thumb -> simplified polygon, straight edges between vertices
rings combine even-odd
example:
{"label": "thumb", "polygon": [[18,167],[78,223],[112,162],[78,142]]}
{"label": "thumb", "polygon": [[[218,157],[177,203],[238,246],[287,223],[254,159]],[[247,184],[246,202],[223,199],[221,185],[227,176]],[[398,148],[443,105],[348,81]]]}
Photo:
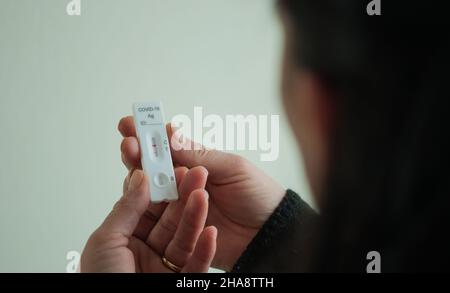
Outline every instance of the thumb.
{"label": "thumb", "polygon": [[116,203],[113,209],[99,228],[103,233],[110,234],[121,234],[127,237],[130,237],[134,231],[140,219],[146,210],[149,204],[149,185],[147,177],[142,170],[135,170],[130,178],[128,187],[121,199]]}
{"label": "thumb", "polygon": [[167,132],[170,139],[170,143],[172,158],[175,164],[192,168],[199,166],[203,166],[208,170],[210,178],[214,178],[216,176],[222,176],[232,175],[242,168],[246,161],[240,156],[212,149],[207,149],[202,145],[187,138],[179,130],[169,124],[167,126]]}

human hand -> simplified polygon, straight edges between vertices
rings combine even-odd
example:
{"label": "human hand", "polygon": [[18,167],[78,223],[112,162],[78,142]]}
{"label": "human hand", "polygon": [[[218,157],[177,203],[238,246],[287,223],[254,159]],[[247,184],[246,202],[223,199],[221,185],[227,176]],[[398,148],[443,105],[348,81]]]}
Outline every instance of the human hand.
{"label": "human hand", "polygon": [[[206,188],[210,196],[209,208],[206,224],[216,226],[219,232],[217,240],[217,251],[212,264],[213,266],[227,271],[231,269],[250,242],[281,201],[285,194],[284,188],[249,162],[239,156],[218,151],[205,149],[197,150],[175,150],[171,148],[174,164],[191,168],[198,166],[204,166],[209,172]],[[136,135],[133,117],[124,117],[119,124],[119,130],[124,137],[121,146],[122,160],[128,169],[141,168],[139,146]],[[172,128],[168,127],[169,139],[173,134]]]}
{"label": "human hand", "polygon": [[132,170],[125,180],[124,185],[124,195],[115,205],[112,211],[98,229],[91,235],[81,256],[81,272],[173,272],[162,262],[162,256],[180,268],[180,272],[207,272],[215,253],[217,232],[215,227],[204,228],[208,209],[208,195],[204,188],[207,176],[207,172],[202,166],[189,170],[183,166],[175,170],[180,199],[175,202],[154,205],[149,203],[149,180],[142,170]]}

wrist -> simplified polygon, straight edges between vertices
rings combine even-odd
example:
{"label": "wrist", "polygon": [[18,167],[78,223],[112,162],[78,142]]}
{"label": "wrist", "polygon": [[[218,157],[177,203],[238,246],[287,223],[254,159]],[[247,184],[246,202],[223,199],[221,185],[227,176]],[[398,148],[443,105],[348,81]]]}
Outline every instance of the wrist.
{"label": "wrist", "polygon": [[[217,253],[213,263],[213,267],[224,271],[228,272],[232,270],[234,266],[253,239],[258,233],[259,229],[251,228],[243,228],[238,231],[234,231],[231,233],[227,233],[226,242],[231,244],[220,252],[222,253]],[[218,236],[220,238],[220,232]]]}
{"label": "wrist", "polygon": [[292,190],[287,190],[281,201],[274,211],[269,217],[262,227],[248,245],[234,265],[231,272],[244,272],[249,270],[255,262],[261,261],[268,253],[274,245],[277,245],[278,238],[295,220],[298,216],[299,209],[303,205],[303,201]]}

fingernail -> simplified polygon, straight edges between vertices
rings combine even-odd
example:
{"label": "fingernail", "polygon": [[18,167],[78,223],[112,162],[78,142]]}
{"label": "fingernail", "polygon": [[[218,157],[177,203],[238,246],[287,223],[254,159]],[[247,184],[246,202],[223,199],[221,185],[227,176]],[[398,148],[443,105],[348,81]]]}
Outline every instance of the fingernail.
{"label": "fingernail", "polygon": [[135,170],[132,175],[128,186],[128,191],[130,192],[135,190],[141,185],[143,178],[143,172],[139,170]]}
{"label": "fingernail", "polygon": [[205,189],[204,195],[207,200],[209,199],[209,194]]}

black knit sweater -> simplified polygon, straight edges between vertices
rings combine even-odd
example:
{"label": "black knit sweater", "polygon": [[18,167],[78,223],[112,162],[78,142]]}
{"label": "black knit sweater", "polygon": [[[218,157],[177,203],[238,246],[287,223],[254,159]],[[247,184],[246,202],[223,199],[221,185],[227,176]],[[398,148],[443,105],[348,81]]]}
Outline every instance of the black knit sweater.
{"label": "black knit sweater", "polygon": [[316,212],[294,192],[291,190],[287,190],[286,195],[274,212],[269,218],[238,260],[234,266],[231,272],[235,273],[242,272],[303,272],[305,267],[302,261],[308,252],[301,249],[302,245],[311,235],[313,223],[317,220],[318,216]]}

